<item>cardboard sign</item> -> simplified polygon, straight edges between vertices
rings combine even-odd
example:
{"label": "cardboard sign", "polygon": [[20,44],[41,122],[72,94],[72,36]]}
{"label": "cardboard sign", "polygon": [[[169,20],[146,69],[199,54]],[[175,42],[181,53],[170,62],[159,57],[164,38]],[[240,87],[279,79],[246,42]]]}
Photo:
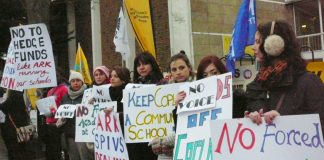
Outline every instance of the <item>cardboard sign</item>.
{"label": "cardboard sign", "polygon": [[57,108],[55,100],[55,96],[49,96],[51,97],[47,97],[39,100],[37,102],[36,100],[37,109],[39,110],[40,114],[41,115],[51,114],[50,113],[50,108],[52,107],[56,109]]}
{"label": "cardboard sign", "polygon": [[125,89],[123,92],[124,104],[123,102],[124,110],[124,130],[126,143],[150,142],[153,139],[157,137],[164,137],[168,135],[173,132],[173,127],[174,125],[172,111],[175,107],[175,97],[181,84],[169,84],[171,85],[166,85],[147,87],[143,88],[129,89]]}
{"label": "cardboard sign", "polygon": [[119,114],[114,113],[108,114],[103,113],[105,112],[100,112],[96,119],[96,125],[94,133],[94,139],[95,159],[98,160],[128,160],[128,153],[125,141],[124,140],[119,120]]}
{"label": "cardboard sign", "polygon": [[179,91],[183,91],[187,94],[186,95],[185,99],[180,103],[179,103],[177,111],[178,114],[182,112],[198,110],[204,109],[211,108],[216,106],[216,99],[215,94],[217,90],[217,85],[215,85],[215,84],[217,80],[216,76],[212,76],[212,77],[205,78],[191,83],[187,83],[181,86],[179,90]]}
{"label": "cardboard sign", "polygon": [[274,160],[322,160],[324,156],[324,145],[320,122],[318,114],[313,114],[311,115],[305,115],[285,116],[277,117],[274,121],[274,123],[269,125],[264,123],[257,125],[249,119],[218,120],[211,121],[212,148],[210,148],[214,155],[211,159],[220,159],[247,160],[251,159]]}
{"label": "cardboard sign", "polygon": [[232,74],[230,73],[224,73],[226,74],[217,75],[217,83],[216,102],[216,108],[217,108],[221,109],[222,113],[223,114],[220,114],[218,119],[225,119],[232,118],[233,116],[233,90],[232,83],[233,85]]}
{"label": "cardboard sign", "polygon": [[112,101],[110,95],[109,91],[109,87],[112,85],[109,84],[107,85],[95,86],[95,85],[93,86],[92,91],[92,97],[94,101],[94,103],[99,103]]}
{"label": "cardboard sign", "polygon": [[37,88],[52,87],[57,85],[55,65],[53,55],[52,47],[50,38],[45,24],[33,24],[31,25],[27,25],[14,27],[10,28],[11,38],[11,42],[8,51],[6,63],[3,74],[3,77],[1,81],[1,87],[20,91],[20,90],[32,88]]}
{"label": "cardboard sign", "polygon": [[55,118],[72,118],[74,117],[74,113],[76,109],[76,105],[68,104],[63,104],[65,105],[60,105],[60,106],[56,112],[55,114]]}
{"label": "cardboard sign", "polygon": [[75,141],[78,142],[93,142],[94,140],[95,120],[100,111],[101,111],[107,108],[112,108],[116,113],[117,109],[117,102],[115,101],[111,101],[113,102],[100,103],[92,105],[88,104],[81,104],[77,105],[76,114],[76,130]]}

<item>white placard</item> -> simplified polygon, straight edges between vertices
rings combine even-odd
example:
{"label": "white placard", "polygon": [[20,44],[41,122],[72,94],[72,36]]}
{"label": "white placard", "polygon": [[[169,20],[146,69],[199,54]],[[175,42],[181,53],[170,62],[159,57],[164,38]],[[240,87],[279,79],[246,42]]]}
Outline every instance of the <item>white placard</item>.
{"label": "white placard", "polygon": [[116,100],[111,102],[99,103],[93,105],[87,104],[81,104],[77,105],[76,114],[76,132],[75,141],[78,142],[93,142],[94,140],[95,121],[96,117],[99,113],[101,111],[107,108],[113,108],[113,112],[117,112],[117,104]]}
{"label": "white placard", "polygon": [[75,111],[76,109],[76,105],[68,104],[63,104],[65,105],[60,105],[60,106],[57,110],[55,114],[55,118],[73,118],[74,116]]}
{"label": "white placard", "polygon": [[37,101],[36,100],[37,109],[39,110],[40,114],[41,115],[48,114],[52,113],[50,111],[51,106],[52,107],[56,109],[57,108],[55,100],[55,96],[52,96],[48,97],[41,99]]}
{"label": "white placard", "polygon": [[173,132],[173,128],[174,124],[172,111],[175,107],[175,98],[179,88],[182,84],[176,83],[178,84],[173,84],[141,88],[131,89],[126,89],[123,91],[124,103],[123,102],[124,110],[124,130],[126,143],[150,142],[153,139],[157,137],[164,137],[168,135]]}
{"label": "white placard", "polygon": [[98,160],[116,160],[127,160],[129,159],[126,145],[122,132],[119,119],[119,114],[114,113],[108,114],[103,113],[105,112],[100,112],[96,119],[96,125],[94,133],[95,134],[94,139],[95,159]]}
{"label": "white placard", "polygon": [[92,98],[92,88],[89,88],[84,91],[82,100],[81,104],[89,104],[89,103]]}
{"label": "white placard", "polygon": [[92,94],[91,98],[92,97],[94,101],[94,103],[99,103],[112,101],[110,96],[109,89],[111,85],[109,84],[105,85],[97,86],[94,85],[92,89]]}
{"label": "white placard", "polygon": [[211,121],[212,148],[210,148],[214,155],[212,159],[220,159],[247,160],[251,159],[260,160],[258,159],[267,160],[322,160],[324,156],[324,145],[320,122],[318,114],[314,114],[310,115],[303,115],[285,116],[277,117],[272,125],[267,125],[264,123],[257,125],[249,119],[218,120]]}
{"label": "white placard", "polygon": [[148,87],[157,86],[154,84],[140,84],[128,83],[125,87],[125,89],[129,89],[140,88]]}
{"label": "white placard", "polygon": [[205,78],[200,80],[185,84],[180,87],[179,91],[183,91],[187,94],[186,95],[185,99],[178,105],[177,113],[185,112],[190,111],[212,108],[216,106],[216,97],[217,86],[216,84],[217,80],[216,76],[212,76],[212,77]]}
{"label": "white placard", "polygon": [[18,26],[10,28],[11,38],[11,42],[8,50],[6,62],[1,83],[1,87],[20,91],[24,89],[35,88],[53,87],[57,85],[55,65],[52,48],[51,41],[45,24],[32,24],[30,25],[26,25]]}

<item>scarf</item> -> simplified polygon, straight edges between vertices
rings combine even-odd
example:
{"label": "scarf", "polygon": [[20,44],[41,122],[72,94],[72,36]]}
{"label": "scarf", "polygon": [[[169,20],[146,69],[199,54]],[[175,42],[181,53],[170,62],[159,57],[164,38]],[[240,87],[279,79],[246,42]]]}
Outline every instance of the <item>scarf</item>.
{"label": "scarf", "polygon": [[123,89],[124,89],[126,85],[125,84],[121,84],[123,85],[115,87],[110,87],[109,90],[110,96],[112,100],[112,101],[116,101],[120,102],[123,96]]}
{"label": "scarf", "polygon": [[273,65],[267,66],[261,68],[257,79],[264,87],[269,88],[270,88],[277,85],[283,79],[285,74],[287,74],[288,70],[287,68],[288,64],[287,61],[281,60],[280,61],[276,61]]}
{"label": "scarf", "polygon": [[82,87],[81,85],[81,88],[77,91],[73,91],[70,86],[68,89],[68,93],[69,97],[73,100],[77,98],[81,95],[82,95],[84,91],[87,87],[84,83]]}

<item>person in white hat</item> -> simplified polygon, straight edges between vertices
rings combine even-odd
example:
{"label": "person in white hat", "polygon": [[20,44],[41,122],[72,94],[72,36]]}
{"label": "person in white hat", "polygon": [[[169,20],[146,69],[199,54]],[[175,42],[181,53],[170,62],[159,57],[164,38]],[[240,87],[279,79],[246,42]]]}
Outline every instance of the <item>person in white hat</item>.
{"label": "person in white hat", "polygon": [[[70,159],[71,160],[92,160],[94,159],[94,155],[92,150],[89,150],[84,142],[75,142],[75,117],[74,117],[64,120],[65,121],[66,121],[63,127],[64,132],[67,143],[67,148]],[[71,105],[79,104],[81,103],[84,91],[87,87],[84,83],[84,79],[82,75],[79,72],[71,71],[69,79],[70,86],[69,86],[67,95],[63,97],[61,104],[73,104]]]}

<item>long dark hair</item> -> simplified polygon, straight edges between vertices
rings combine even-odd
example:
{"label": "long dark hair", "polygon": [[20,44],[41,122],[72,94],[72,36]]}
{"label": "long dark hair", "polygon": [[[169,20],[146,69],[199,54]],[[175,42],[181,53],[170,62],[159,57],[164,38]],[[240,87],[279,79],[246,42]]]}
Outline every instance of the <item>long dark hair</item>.
{"label": "long dark hair", "polygon": [[149,80],[152,83],[156,83],[163,79],[163,75],[154,57],[148,52],[143,52],[139,54],[138,54],[135,59],[134,62],[134,67],[133,82],[135,83],[139,83],[139,78],[140,76],[138,72],[137,73],[137,68],[140,64],[141,63],[146,64],[150,64],[152,69],[151,73],[146,77],[145,78]]}
{"label": "long dark hair", "polygon": [[214,55],[208,55],[201,59],[201,60],[198,66],[197,73],[196,78],[197,76],[197,80],[199,80],[205,77],[204,76],[203,77],[204,71],[210,64],[214,64],[217,69],[218,69],[221,74],[226,73],[227,71],[224,65],[218,57]]}
{"label": "long dark hair", "polygon": [[299,44],[295,34],[291,25],[285,21],[281,20],[276,20],[275,23],[273,34],[275,34],[283,38],[285,45],[283,52],[278,56],[277,57],[269,56],[266,52],[264,48],[264,44],[265,40],[270,34],[271,26],[272,26],[272,22],[268,22],[263,24],[259,24],[256,30],[260,33],[261,37],[261,43],[260,48],[261,52],[265,53],[265,60],[263,65],[264,67],[269,66],[270,66],[272,61],[275,59],[279,59],[284,60],[296,70],[305,70],[306,66],[306,65],[305,61],[301,58],[300,44]]}

